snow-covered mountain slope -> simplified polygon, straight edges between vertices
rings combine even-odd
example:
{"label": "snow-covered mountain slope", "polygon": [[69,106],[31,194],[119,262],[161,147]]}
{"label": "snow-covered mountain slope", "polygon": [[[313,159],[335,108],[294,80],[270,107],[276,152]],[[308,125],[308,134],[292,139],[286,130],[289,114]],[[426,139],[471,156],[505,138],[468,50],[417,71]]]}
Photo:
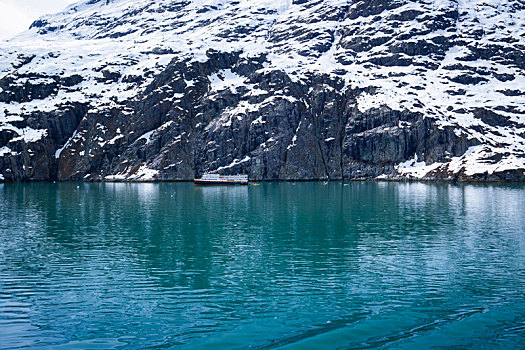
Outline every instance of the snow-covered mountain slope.
{"label": "snow-covered mountain slope", "polygon": [[7,181],[42,180],[189,179],[206,171],[245,172],[258,179],[304,179],[407,178],[469,180],[524,180],[525,174],[525,6],[521,0],[425,0],[421,1],[393,0],[346,1],[342,0],[206,0],[88,0],[72,5],[62,13],[39,18],[28,31],[0,45],[0,176]]}

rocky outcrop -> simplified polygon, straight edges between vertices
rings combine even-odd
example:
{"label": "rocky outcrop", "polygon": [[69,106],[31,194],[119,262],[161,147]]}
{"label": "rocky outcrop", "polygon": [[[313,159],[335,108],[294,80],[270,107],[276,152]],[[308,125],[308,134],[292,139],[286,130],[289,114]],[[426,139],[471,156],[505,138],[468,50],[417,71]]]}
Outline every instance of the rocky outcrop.
{"label": "rocky outcrop", "polygon": [[[207,172],[246,173],[256,180],[319,179],[416,179],[464,181],[523,181],[525,165],[524,33],[519,24],[525,17],[525,10],[518,1],[459,3],[453,0],[428,2],[378,0],[350,3],[343,1],[293,1],[284,5],[257,1],[251,3],[215,1],[203,6],[193,2],[115,0],[110,2],[89,1],[74,5],[63,13],[39,19],[28,32],[1,45],[7,48],[0,56],[0,179],[7,181],[48,180],[188,180]],[[50,52],[49,41],[57,43]]]}

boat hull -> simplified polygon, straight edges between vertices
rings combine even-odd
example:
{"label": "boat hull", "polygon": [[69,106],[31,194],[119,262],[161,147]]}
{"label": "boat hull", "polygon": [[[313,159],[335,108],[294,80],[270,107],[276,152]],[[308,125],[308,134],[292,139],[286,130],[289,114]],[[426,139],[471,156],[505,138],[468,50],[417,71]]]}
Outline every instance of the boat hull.
{"label": "boat hull", "polygon": [[248,185],[248,182],[246,181],[221,181],[205,180],[195,179],[194,182],[195,185]]}

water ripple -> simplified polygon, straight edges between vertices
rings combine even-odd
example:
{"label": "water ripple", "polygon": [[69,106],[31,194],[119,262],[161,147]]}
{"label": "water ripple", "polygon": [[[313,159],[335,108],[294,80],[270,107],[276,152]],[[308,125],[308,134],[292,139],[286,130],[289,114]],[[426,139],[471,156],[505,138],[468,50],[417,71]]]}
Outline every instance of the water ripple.
{"label": "water ripple", "polygon": [[521,186],[371,183],[331,184],[301,183],[268,183],[258,187],[196,188],[191,184],[43,184],[13,184],[0,187],[0,299],[0,348],[173,348],[300,348],[426,348],[432,346],[477,348],[486,344],[502,344],[508,348],[524,348],[525,223],[525,188]]}

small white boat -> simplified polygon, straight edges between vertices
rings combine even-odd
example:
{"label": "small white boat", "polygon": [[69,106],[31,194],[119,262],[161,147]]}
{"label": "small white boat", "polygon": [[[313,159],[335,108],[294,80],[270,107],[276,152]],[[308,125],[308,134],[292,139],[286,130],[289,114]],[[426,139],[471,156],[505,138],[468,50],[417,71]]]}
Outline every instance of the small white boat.
{"label": "small white boat", "polygon": [[248,185],[248,175],[241,174],[237,175],[231,175],[209,174],[204,174],[200,179],[194,179],[194,184],[197,185]]}

